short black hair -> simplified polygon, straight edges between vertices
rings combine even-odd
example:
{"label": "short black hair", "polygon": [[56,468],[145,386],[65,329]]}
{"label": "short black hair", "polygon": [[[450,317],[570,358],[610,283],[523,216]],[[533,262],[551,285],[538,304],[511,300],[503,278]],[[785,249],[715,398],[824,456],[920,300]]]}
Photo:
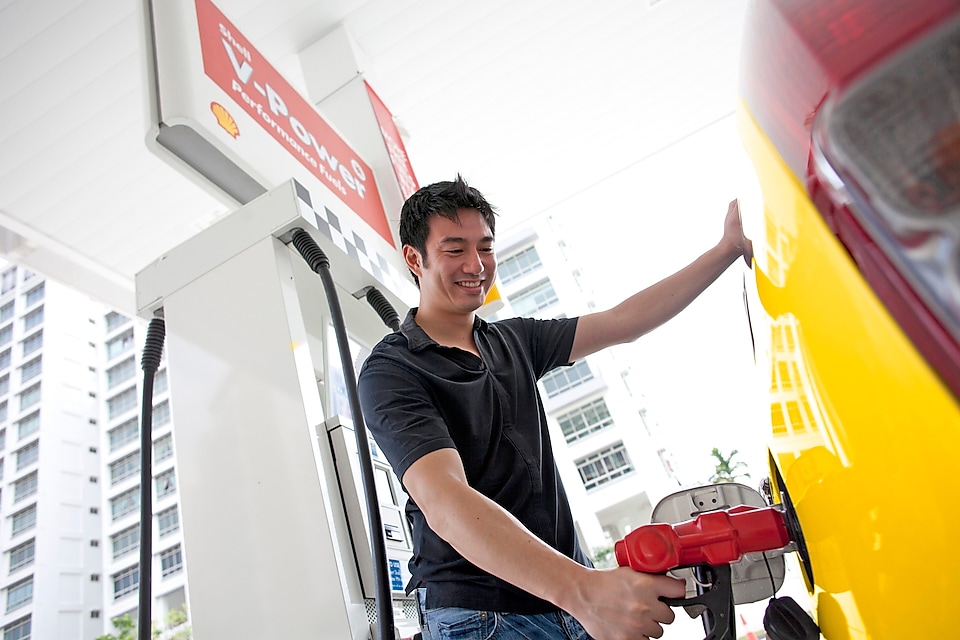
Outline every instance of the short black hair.
{"label": "short black hair", "polygon": [[[492,235],[495,231],[495,222],[496,210],[477,189],[470,187],[459,173],[454,181],[441,181],[422,187],[405,201],[401,211],[399,230],[402,245],[410,245],[426,259],[426,243],[429,232],[429,217],[440,215],[454,221],[458,221],[458,210],[463,209],[475,209],[480,212]],[[413,274],[415,282],[419,285],[417,276]]]}

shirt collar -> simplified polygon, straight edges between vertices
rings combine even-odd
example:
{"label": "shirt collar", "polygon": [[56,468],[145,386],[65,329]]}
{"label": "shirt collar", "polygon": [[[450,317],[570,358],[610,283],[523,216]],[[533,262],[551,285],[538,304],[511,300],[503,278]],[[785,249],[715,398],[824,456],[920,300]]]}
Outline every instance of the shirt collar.
{"label": "shirt collar", "polygon": [[[400,328],[400,332],[406,337],[410,351],[417,352],[431,345],[437,345],[436,341],[429,337],[415,321],[415,317],[418,307],[413,307],[408,312]],[[474,332],[486,332],[487,326],[487,322],[475,314],[474,327]]]}

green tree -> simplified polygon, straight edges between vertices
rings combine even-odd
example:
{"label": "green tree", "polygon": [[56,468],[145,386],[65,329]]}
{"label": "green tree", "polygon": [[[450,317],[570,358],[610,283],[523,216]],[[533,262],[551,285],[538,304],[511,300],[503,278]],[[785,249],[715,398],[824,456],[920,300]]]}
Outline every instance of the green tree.
{"label": "green tree", "polygon": [[740,461],[734,462],[733,459],[739,453],[737,449],[732,450],[728,456],[724,456],[718,448],[714,447],[710,454],[716,459],[715,472],[708,480],[712,483],[736,482],[738,477],[745,477],[749,478],[750,474],[746,472],[738,473],[738,469],[747,467],[746,463]]}
{"label": "green tree", "polygon": [[598,548],[593,550],[593,563],[596,568],[615,568],[617,564],[614,547],[612,545],[607,547]]}
{"label": "green tree", "polygon": [[[186,603],[179,608],[168,611],[165,616],[163,629],[157,627],[155,622],[151,624],[151,637],[155,640],[162,638],[170,640],[192,640],[192,631],[190,626],[185,624],[188,619]],[[136,620],[129,614],[124,614],[111,620],[117,635],[110,633],[99,636],[94,640],[138,640]]]}
{"label": "green tree", "polygon": [[115,630],[117,631],[117,635],[109,634],[99,636],[94,640],[136,640],[137,636],[136,631],[136,623],[130,614],[125,614],[114,618],[111,621]]}

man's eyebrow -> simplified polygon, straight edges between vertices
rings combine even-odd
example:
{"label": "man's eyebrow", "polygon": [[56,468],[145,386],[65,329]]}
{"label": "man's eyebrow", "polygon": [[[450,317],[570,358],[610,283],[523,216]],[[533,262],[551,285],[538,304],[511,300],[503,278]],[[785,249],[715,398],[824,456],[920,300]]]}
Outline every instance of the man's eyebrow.
{"label": "man's eyebrow", "polygon": [[[452,236],[448,236],[438,240],[438,244],[461,243],[467,242],[467,238]],[[485,236],[479,240],[481,243],[494,242],[494,236]]]}

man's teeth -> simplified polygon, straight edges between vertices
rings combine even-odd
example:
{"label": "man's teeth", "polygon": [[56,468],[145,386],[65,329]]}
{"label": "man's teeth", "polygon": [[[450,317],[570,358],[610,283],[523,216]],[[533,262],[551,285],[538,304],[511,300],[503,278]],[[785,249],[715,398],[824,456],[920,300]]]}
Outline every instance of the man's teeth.
{"label": "man's teeth", "polygon": [[471,281],[469,282],[463,282],[457,283],[461,286],[469,288],[475,288],[480,286],[481,285],[481,281]]}

